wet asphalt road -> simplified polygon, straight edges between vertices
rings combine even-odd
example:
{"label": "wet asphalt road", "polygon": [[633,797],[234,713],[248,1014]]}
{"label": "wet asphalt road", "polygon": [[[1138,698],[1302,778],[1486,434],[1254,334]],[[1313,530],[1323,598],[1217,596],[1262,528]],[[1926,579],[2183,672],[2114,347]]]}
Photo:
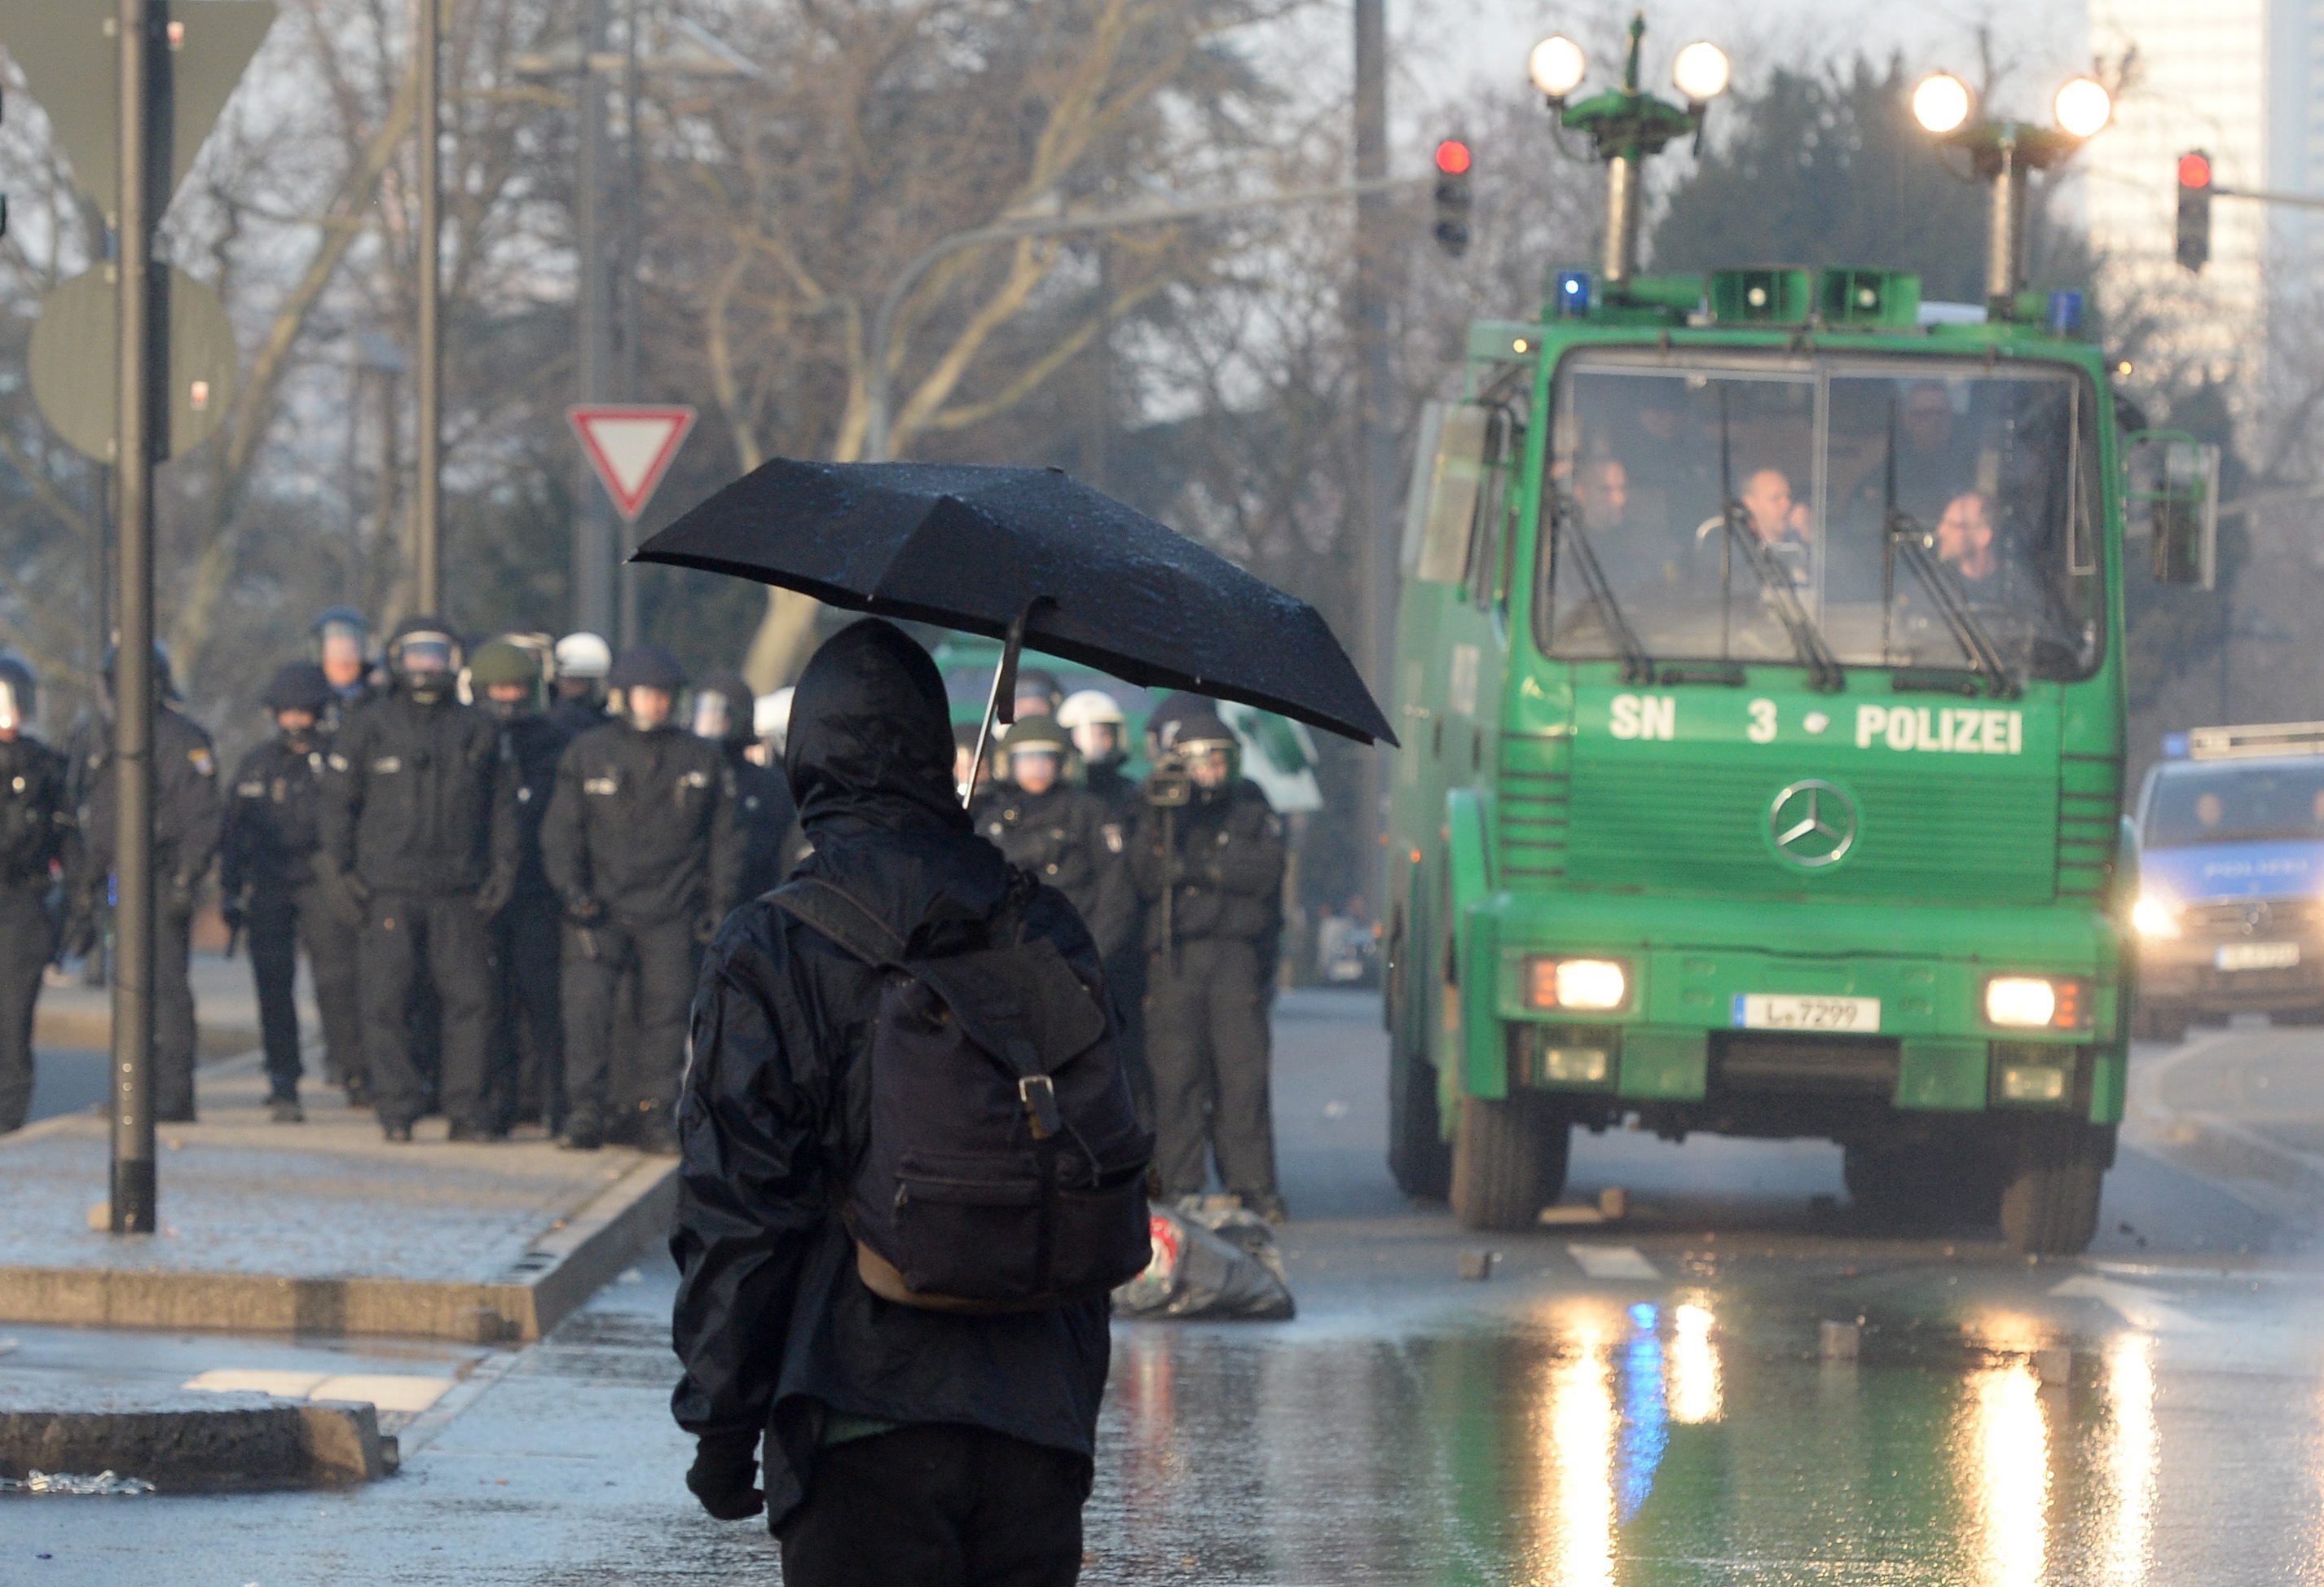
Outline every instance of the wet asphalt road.
{"label": "wet asphalt road", "polygon": [[[2324,1582],[2324,1264],[2284,1199],[2207,1180],[2133,1149],[2108,1181],[2103,1240],[2089,1259],[2028,1264],[1980,1231],[1914,1241],[1875,1239],[1849,1217],[1832,1148],[1585,1136],[1574,1154],[1574,1200],[1618,1184],[1634,1204],[1624,1223],[1480,1239],[1396,1194],[1381,1166],[1383,1050],[1372,1007],[1353,994],[1296,994],[1280,1010],[1277,1118],[1293,1222],[1284,1241],[1303,1312],[1292,1324],[1118,1326],[1085,1579],[1103,1582],[1614,1582],[2212,1583]],[[469,1352],[414,1369],[463,1376],[409,1427],[404,1474],[359,1493],[0,1503],[0,1582],[123,1582],[223,1583],[715,1582],[777,1580],[771,1544],[757,1527],[708,1522],[679,1484],[691,1450],[666,1420],[668,1271],[651,1260],[531,1351]],[[220,1360],[302,1363],[296,1343],[88,1336],[26,1342],[55,1357],[173,1353],[156,1371]],[[2251,1030],[2218,1050],[2294,1064],[2314,1036]],[[1860,1360],[1821,1361],[1818,1324],[1862,1318]],[[1473,1246],[1500,1253],[1490,1282],[1462,1283],[1456,1258]],[[2166,1070],[2174,1055],[2141,1051],[2141,1072]]]}

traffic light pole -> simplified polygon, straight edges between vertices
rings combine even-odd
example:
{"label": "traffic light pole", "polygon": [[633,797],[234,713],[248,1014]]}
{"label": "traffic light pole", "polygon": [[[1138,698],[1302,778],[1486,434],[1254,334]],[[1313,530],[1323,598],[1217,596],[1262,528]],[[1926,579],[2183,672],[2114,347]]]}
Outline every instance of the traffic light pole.
{"label": "traffic light pole", "polygon": [[116,480],[120,552],[119,631],[113,681],[116,950],[113,999],[110,1229],[115,1234],[153,1233],[158,1224],[152,1085],[155,964],[153,865],[153,477],[163,406],[155,333],[159,325],[152,254],[152,229],[170,165],[166,0],[119,0],[118,371]]}

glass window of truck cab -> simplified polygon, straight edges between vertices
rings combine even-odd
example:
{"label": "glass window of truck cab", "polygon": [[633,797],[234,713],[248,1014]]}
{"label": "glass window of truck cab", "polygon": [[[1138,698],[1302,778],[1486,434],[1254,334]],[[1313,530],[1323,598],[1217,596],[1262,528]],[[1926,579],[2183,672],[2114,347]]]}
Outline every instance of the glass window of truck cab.
{"label": "glass window of truck cab", "polygon": [[1640,349],[1578,351],[1563,361],[1554,381],[1535,612],[1536,641],[1550,657],[1741,664],[1797,661],[1804,627],[1843,666],[1972,669],[1984,649],[2019,679],[2080,679],[2094,671],[2101,655],[2106,606],[2099,572],[2103,505],[2091,390],[2080,373],[2060,365],[1943,359],[1721,355],[1692,361]]}
{"label": "glass window of truck cab", "polygon": [[2271,761],[2181,762],[2160,767],[2146,801],[2142,842],[2152,849],[2209,844],[2324,840],[2324,757],[2294,761]]}

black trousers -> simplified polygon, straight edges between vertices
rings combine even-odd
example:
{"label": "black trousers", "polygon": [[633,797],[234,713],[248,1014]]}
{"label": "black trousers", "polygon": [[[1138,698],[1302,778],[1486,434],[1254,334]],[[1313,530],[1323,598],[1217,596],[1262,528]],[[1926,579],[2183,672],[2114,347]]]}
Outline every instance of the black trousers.
{"label": "black trousers", "polygon": [[295,997],[297,954],[302,945],[308,953],[325,1043],[327,1075],[344,1075],[355,1062],[360,1040],[357,1020],[358,976],[355,942],[329,913],[315,883],[301,889],[263,888],[254,890],[246,914],[248,946],[257,997],[266,1072],[273,1096],[294,1097],[302,1071]]}
{"label": "black trousers", "polygon": [[1089,1466],[1082,1457],[970,1426],[915,1425],[819,1451],[804,1500],[779,1527],[785,1587],[1067,1587],[1078,1580],[1083,1554],[1081,1513]]}
{"label": "black trousers", "polygon": [[44,968],[53,955],[56,945],[53,923],[44,906],[44,890],[20,885],[0,885],[0,1134],[22,1128],[28,1115],[34,1081],[32,1039],[35,1009]]}
{"label": "black trousers", "polygon": [[543,1122],[554,1129],[565,1113],[560,960],[562,909],[554,896],[515,899],[493,922],[501,975],[493,1072],[491,1113],[497,1127],[503,1130],[517,1122]]}
{"label": "black trousers", "polygon": [[198,1038],[195,1006],[190,982],[191,910],[179,911],[164,897],[157,900],[154,917],[154,1016],[155,1023],[152,1102],[155,1120],[165,1122],[192,1121],[196,1115],[194,1074]]}
{"label": "black trousers", "polygon": [[1180,943],[1175,954],[1156,953],[1148,959],[1145,1045],[1155,1092],[1157,1170],[1165,1195],[1199,1194],[1206,1188],[1211,1158],[1226,1190],[1241,1195],[1271,1194],[1277,1189],[1270,1093],[1268,999],[1257,946],[1237,939],[1203,939]]}
{"label": "black trousers", "polygon": [[[687,1026],[700,950],[687,918],[651,924],[629,924],[603,920],[592,927],[566,927],[562,974],[567,1106],[571,1116],[604,1121],[638,1103],[655,1103],[674,1110],[683,1066]],[[622,1020],[621,995],[625,976],[634,978],[634,1024]],[[629,1051],[616,1058],[626,1036]]]}
{"label": "black trousers", "polygon": [[429,1087],[414,1057],[410,1014],[414,993],[423,966],[433,984],[440,1013],[441,1103],[447,1117],[456,1126],[487,1130],[491,1122],[483,1116],[495,970],[490,927],[469,894],[430,895],[381,892],[370,903],[361,945],[363,1051],[377,1113],[384,1126],[409,1125],[422,1114]]}

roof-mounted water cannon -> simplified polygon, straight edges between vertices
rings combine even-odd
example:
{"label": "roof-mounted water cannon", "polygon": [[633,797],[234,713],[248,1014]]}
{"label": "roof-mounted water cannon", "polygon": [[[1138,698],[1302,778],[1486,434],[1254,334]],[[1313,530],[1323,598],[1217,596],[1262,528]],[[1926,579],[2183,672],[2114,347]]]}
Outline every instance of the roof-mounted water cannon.
{"label": "roof-mounted water cannon", "polygon": [[1915,121],[1937,141],[1969,152],[1973,176],[1988,183],[1991,192],[1986,272],[1988,315],[1997,320],[2013,318],[2023,273],[2027,200],[2026,173],[2061,165],[2110,124],[2113,111],[2112,91],[2092,76],[2077,76],[2061,84],[2052,97],[2051,125],[1978,117],[1977,97],[1963,79],[1941,70],[1923,78],[1914,90],[1910,105]]}
{"label": "roof-mounted water cannon", "polygon": [[1641,184],[1643,161],[1682,136],[1700,139],[1709,104],[1729,88],[1732,67],[1723,49],[1704,40],[1687,44],[1673,60],[1673,83],[1686,102],[1682,107],[1642,90],[1640,80],[1645,18],[1642,13],[1631,22],[1622,82],[1578,103],[1568,103],[1587,76],[1587,60],[1579,44],[1561,34],[1545,38],[1529,52],[1528,75],[1564,127],[1590,134],[1594,157],[1608,166],[1608,198],[1602,274],[1604,295],[1618,300],[1636,272],[1638,232],[1643,205]]}

